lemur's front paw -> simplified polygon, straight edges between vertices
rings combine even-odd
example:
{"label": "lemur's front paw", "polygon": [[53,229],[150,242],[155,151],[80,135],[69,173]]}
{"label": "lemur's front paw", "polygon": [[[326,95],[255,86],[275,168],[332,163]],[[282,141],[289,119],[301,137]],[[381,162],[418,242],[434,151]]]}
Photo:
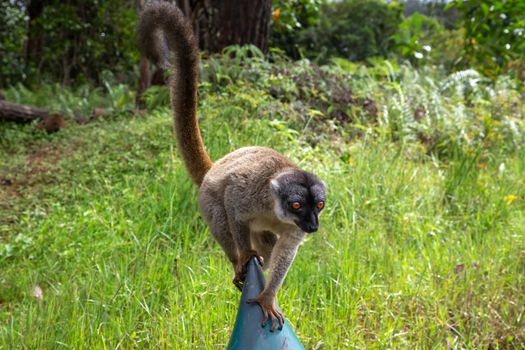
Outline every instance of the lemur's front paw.
{"label": "lemur's front paw", "polygon": [[284,315],[276,309],[274,298],[267,298],[261,294],[256,298],[247,300],[248,304],[256,303],[260,305],[262,309],[264,316],[262,324],[262,327],[265,327],[267,323],[269,318],[271,319],[271,324],[270,331],[273,332],[275,331],[277,321],[278,319],[280,324],[278,329],[281,330],[283,329],[284,321]]}
{"label": "lemur's front paw", "polygon": [[235,267],[235,275],[233,281],[234,284],[241,292],[243,287],[246,276],[247,269],[247,265],[251,258],[252,257],[256,257],[261,266],[263,266],[263,258],[254,250],[249,250],[241,253],[238,261]]}

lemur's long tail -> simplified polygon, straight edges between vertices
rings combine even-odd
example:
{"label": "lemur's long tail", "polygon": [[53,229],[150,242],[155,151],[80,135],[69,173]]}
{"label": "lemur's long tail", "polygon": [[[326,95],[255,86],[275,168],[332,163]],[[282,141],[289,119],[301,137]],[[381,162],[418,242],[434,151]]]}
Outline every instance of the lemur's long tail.
{"label": "lemur's long tail", "polygon": [[169,62],[169,51],[174,52],[171,68],[175,72],[170,80],[172,109],[174,114],[174,129],[178,147],[190,176],[195,183],[200,186],[206,173],[213,164],[206,150],[201,136],[197,118],[197,94],[199,53],[197,42],[190,24],[176,5],[168,2],[152,2],[146,4],[141,14],[138,30],[141,50],[148,58],[161,67],[167,67]]}

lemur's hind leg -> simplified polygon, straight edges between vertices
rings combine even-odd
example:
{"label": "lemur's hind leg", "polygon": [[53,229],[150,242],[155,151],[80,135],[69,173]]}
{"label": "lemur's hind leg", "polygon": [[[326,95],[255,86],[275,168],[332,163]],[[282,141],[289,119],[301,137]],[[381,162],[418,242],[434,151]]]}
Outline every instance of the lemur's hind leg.
{"label": "lemur's hind leg", "polygon": [[239,256],[236,243],[233,239],[227,219],[226,211],[220,202],[216,203],[209,203],[202,211],[204,217],[208,223],[212,235],[221,246],[234,268],[237,264],[239,260]]}
{"label": "lemur's hind leg", "polygon": [[230,231],[237,247],[239,257],[235,269],[235,276],[233,282],[239,290],[242,290],[246,276],[247,270],[247,265],[251,258],[252,257],[256,257],[260,262],[261,260],[257,251],[253,249],[251,240],[250,231],[248,224],[235,220],[230,212],[228,216]]}
{"label": "lemur's hind leg", "polygon": [[[239,248],[231,232],[231,226],[223,220],[219,219],[210,224],[212,234],[224,250],[228,258],[232,263],[235,273],[233,281],[234,285],[240,290],[242,291],[246,273],[246,264],[249,260],[250,257],[257,254],[255,251],[245,249],[239,252]],[[224,214],[221,219],[227,217]],[[235,230],[239,228],[234,228]]]}

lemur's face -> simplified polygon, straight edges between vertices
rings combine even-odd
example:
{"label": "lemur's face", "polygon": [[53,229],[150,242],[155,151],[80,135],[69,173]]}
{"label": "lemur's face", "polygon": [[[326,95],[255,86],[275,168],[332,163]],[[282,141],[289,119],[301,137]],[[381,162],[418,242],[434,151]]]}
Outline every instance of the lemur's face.
{"label": "lemur's face", "polygon": [[275,200],[275,211],[278,218],[284,222],[293,223],[303,231],[311,234],[319,229],[319,216],[325,205],[326,193],[326,188],[323,182],[315,176],[301,170],[294,169],[279,176],[271,181],[272,188]]}

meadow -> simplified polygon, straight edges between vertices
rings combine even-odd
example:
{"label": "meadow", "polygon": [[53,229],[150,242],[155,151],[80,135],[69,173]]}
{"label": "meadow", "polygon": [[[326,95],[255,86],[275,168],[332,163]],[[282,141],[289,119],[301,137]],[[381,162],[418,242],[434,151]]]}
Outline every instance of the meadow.
{"label": "meadow", "polygon": [[[261,57],[236,61],[213,57],[202,63],[199,114],[204,141],[213,160],[241,146],[262,145],[277,149],[326,181],[329,193],[319,232],[305,240],[278,296],[279,304],[306,349],[524,349],[525,343],[525,219],[524,92],[510,80],[490,81],[472,70],[447,75],[437,69],[412,67],[383,61],[364,67],[340,59],[320,68],[306,61],[270,63]],[[126,87],[108,83],[105,90],[64,90],[51,86],[33,92],[17,86],[5,91],[8,98],[20,102],[55,105],[66,111],[104,104],[115,113],[81,126],[69,119],[67,128],[49,135],[31,125],[0,123],[0,349],[224,349],[232,330],[240,295],[231,282],[234,272],[218,245],[213,240],[197,209],[197,188],[190,182],[173,142],[167,90],[153,88],[147,97],[148,112],[133,115],[127,107],[132,99]]]}

